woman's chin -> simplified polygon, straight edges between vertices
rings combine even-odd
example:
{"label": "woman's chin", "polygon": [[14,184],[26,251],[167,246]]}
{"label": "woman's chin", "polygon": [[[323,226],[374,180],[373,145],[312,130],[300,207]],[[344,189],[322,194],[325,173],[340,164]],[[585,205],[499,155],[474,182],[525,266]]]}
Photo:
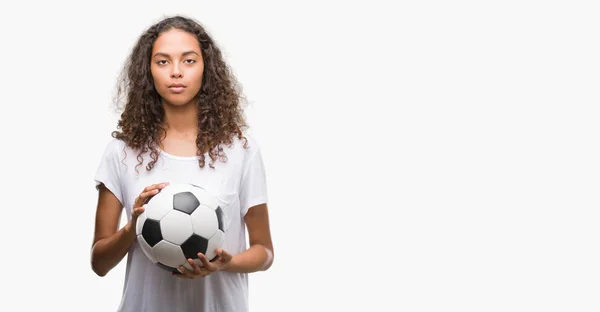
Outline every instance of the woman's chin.
{"label": "woman's chin", "polygon": [[163,99],[163,104],[167,106],[176,107],[182,107],[187,106],[193,103],[193,99],[183,98],[174,98],[176,99],[170,98],[166,98],[168,99]]}

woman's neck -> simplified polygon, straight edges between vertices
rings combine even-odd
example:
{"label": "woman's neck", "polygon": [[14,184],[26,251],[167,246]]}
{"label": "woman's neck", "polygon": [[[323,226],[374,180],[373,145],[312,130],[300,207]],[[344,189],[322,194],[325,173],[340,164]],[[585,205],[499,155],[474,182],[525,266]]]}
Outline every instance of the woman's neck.
{"label": "woman's neck", "polygon": [[164,151],[170,154],[178,156],[193,156],[197,155],[196,141],[198,134],[198,129],[197,108],[194,103],[180,106],[167,105],[163,105],[165,113],[165,117],[164,124],[166,133],[161,135],[161,139],[158,143],[159,147]]}
{"label": "woman's neck", "polygon": [[165,113],[165,127],[168,135],[181,137],[182,136],[188,137],[189,136],[196,138],[198,133],[198,127],[197,106],[193,103],[182,105],[183,106],[163,105]]}

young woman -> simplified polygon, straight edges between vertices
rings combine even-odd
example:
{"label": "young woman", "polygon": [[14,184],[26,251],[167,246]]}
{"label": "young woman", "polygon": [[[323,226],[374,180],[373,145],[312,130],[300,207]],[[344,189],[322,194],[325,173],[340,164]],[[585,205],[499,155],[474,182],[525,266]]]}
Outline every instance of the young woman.
{"label": "young woman", "polygon": [[[94,237],[91,253],[91,265],[96,274],[103,277],[127,255],[125,282],[119,312],[205,311],[248,311],[248,273],[267,270],[273,262],[273,248],[270,231],[267,204],[266,179],[260,147],[252,137],[243,133],[246,127],[240,104],[241,94],[235,80],[214,41],[198,23],[191,19],[177,16],[158,22],[141,35],[125,65],[119,93],[125,95],[125,105],[112,140],[107,145],[95,177],[99,193],[97,205]],[[191,183],[202,186],[225,203],[224,212],[228,221],[223,249],[217,249],[218,258],[210,263],[202,254],[197,255],[204,265],[198,266],[192,259],[188,259],[193,271],[179,267],[181,274],[174,274],[160,268],[149,260],[136,242],[135,224],[138,216],[144,211],[143,202],[169,183]],[[129,222],[119,230],[120,215],[124,207]]]}

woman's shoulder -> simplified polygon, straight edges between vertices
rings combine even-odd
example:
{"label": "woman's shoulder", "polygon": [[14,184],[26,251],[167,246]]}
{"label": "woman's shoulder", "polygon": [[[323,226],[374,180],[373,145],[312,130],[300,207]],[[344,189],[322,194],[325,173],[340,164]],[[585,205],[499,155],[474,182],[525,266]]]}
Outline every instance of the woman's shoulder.
{"label": "woman's shoulder", "polygon": [[121,156],[125,154],[126,144],[123,140],[115,138],[111,138],[105,145],[104,150],[104,157],[110,158],[111,157],[116,157]]}
{"label": "woman's shoulder", "polygon": [[107,146],[108,147],[114,149],[122,149],[126,147],[126,142],[125,144],[124,140],[116,138],[112,138],[108,141]]}
{"label": "woman's shoulder", "polygon": [[115,138],[111,138],[107,143],[105,148],[106,148],[107,151],[115,152],[119,152],[123,151],[126,146],[126,143],[121,139]]}
{"label": "woman's shoulder", "polygon": [[235,149],[239,149],[242,153],[247,155],[250,154],[250,155],[255,153],[256,151],[260,150],[260,146],[258,140],[252,135],[247,133],[243,133],[243,137],[241,139],[237,136],[234,137],[233,142],[233,146]]}

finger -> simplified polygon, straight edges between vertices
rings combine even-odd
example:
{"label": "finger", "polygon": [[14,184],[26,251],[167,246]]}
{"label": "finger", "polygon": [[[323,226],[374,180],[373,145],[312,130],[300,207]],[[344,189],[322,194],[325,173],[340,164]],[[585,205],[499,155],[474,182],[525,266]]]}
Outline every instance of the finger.
{"label": "finger", "polygon": [[135,205],[139,207],[143,206],[144,205],[148,202],[150,198],[157,194],[158,194],[159,190],[155,189],[150,191],[141,193],[137,199]]}
{"label": "finger", "polygon": [[159,189],[154,189],[147,191],[140,194],[139,198],[142,200],[144,200],[149,197],[155,195],[159,192]]}
{"label": "finger", "polygon": [[143,207],[136,207],[138,208],[134,208],[133,213],[133,215],[137,217],[138,216],[142,214],[145,210],[145,208]]}
{"label": "finger", "polygon": [[162,189],[168,185],[169,185],[169,182],[160,182],[162,183],[158,183],[151,186],[151,189],[160,189],[158,190]]}
{"label": "finger", "polygon": [[231,261],[233,257],[233,255],[224,250],[219,248],[220,249],[217,249],[218,258],[217,260],[222,263],[227,263]]}
{"label": "finger", "polygon": [[155,189],[161,189],[165,187],[170,183],[168,182],[160,182],[162,183],[153,184],[145,187],[142,192],[147,192],[151,191]]}
{"label": "finger", "polygon": [[151,184],[153,185],[146,186],[143,190],[142,192],[148,192],[153,190],[157,188],[161,184]]}
{"label": "finger", "polygon": [[203,265],[203,269],[204,268],[209,271],[211,271],[211,272],[216,270],[215,265],[209,262],[209,261],[202,253],[198,253],[198,256]]}
{"label": "finger", "polygon": [[178,270],[181,274],[187,278],[194,278],[194,274],[183,266],[180,266],[178,269]]}
{"label": "finger", "polygon": [[198,275],[202,273],[199,267],[194,260],[190,259],[188,259],[188,262],[191,267],[194,274]]}
{"label": "finger", "polygon": [[[162,189],[170,184],[169,182],[161,182],[163,183],[153,184],[144,188],[136,200],[136,204],[138,202],[144,202],[151,196],[155,195]],[[141,203],[137,205],[139,206],[143,205]]]}
{"label": "finger", "polygon": [[228,253],[221,249],[217,249],[216,252],[217,256],[212,260],[209,262],[214,263],[218,263],[220,264],[229,262],[231,260],[232,256]]}
{"label": "finger", "polygon": [[147,203],[148,198],[157,194],[157,191],[147,191],[149,192],[144,192],[139,195],[135,200],[134,205],[134,207],[141,207]]}

